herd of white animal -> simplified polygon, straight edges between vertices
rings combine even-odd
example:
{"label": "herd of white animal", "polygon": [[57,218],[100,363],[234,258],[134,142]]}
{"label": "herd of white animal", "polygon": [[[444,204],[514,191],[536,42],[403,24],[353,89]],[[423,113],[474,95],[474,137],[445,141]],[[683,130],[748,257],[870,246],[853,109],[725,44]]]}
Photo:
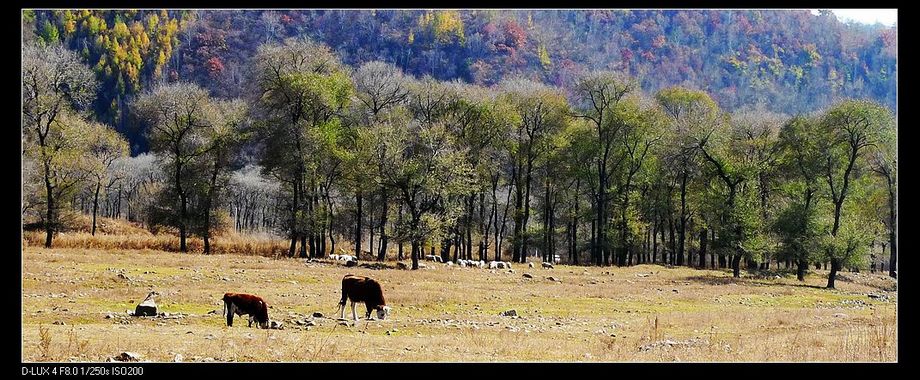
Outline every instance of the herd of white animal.
{"label": "herd of white animal", "polygon": [[[512,269],[511,262],[499,261],[491,261],[458,259],[455,265],[466,268],[497,269]],[[357,258],[353,255],[339,254],[330,254],[330,259],[337,261],[350,262],[348,261],[357,262]],[[433,255],[426,255],[424,260],[440,263],[444,263],[441,256]],[[543,262],[541,267],[549,269],[553,268],[553,264],[548,262]],[[444,264],[450,266],[455,264],[449,261]],[[534,267],[534,263],[529,263],[530,268]]]}

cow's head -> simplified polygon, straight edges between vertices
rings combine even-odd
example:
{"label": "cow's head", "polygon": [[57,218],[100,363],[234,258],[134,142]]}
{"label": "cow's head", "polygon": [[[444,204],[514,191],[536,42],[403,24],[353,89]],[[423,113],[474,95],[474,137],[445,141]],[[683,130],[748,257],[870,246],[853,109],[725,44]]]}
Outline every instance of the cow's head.
{"label": "cow's head", "polygon": [[391,308],[388,306],[382,306],[376,310],[377,318],[383,320],[390,314]]}
{"label": "cow's head", "polygon": [[268,308],[266,303],[262,301],[259,301],[259,309],[254,315],[256,320],[261,328],[265,329],[269,328]]}

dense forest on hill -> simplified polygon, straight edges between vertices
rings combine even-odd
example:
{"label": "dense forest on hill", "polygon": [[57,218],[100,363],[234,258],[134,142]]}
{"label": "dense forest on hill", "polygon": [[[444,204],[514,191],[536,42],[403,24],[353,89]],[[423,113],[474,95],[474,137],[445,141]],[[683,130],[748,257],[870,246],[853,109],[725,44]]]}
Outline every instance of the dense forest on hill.
{"label": "dense forest on hill", "polygon": [[240,97],[257,46],[295,36],[306,36],[333,49],[343,62],[353,67],[376,60],[393,63],[403,71],[417,77],[429,75],[439,80],[457,80],[489,86],[505,78],[520,76],[563,88],[570,94],[577,77],[587,71],[603,69],[625,72],[638,79],[642,90],[651,93],[675,84],[708,92],[723,109],[736,109],[744,105],[763,104],[768,110],[790,114],[813,112],[840,98],[866,98],[878,101],[897,113],[897,28],[842,23],[828,10],[816,15],[806,10],[593,10],[589,11],[569,10],[377,10],[357,11],[335,10],[177,10],[57,10],[24,12],[23,23],[25,40],[61,41],[94,69],[100,83],[94,107],[96,116],[128,136],[134,154],[149,149],[141,130],[125,111],[129,100],[158,81],[188,81],[198,84],[220,98]]}

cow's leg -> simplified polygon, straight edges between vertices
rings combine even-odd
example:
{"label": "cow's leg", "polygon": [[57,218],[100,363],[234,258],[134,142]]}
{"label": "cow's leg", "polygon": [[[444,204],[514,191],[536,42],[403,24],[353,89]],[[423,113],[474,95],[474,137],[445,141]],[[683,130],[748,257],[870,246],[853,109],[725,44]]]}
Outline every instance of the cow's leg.
{"label": "cow's leg", "polygon": [[338,312],[340,315],[339,319],[344,319],[345,308],[346,302],[344,298],[340,301],[339,306],[339,312]]}
{"label": "cow's leg", "polygon": [[227,307],[227,316],[226,314],[227,322],[227,326],[232,327],[234,312],[235,305],[231,302]]}
{"label": "cow's leg", "polygon": [[347,301],[347,293],[343,283],[342,296],[342,297],[339,303],[339,309],[340,319],[344,319],[345,306]]}
{"label": "cow's leg", "polygon": [[351,304],[351,308],[353,319],[356,323],[357,321],[356,306],[356,302],[352,300]]}
{"label": "cow's leg", "polygon": [[249,315],[248,323],[248,327],[250,327],[251,329],[253,321],[254,317],[253,315]]}

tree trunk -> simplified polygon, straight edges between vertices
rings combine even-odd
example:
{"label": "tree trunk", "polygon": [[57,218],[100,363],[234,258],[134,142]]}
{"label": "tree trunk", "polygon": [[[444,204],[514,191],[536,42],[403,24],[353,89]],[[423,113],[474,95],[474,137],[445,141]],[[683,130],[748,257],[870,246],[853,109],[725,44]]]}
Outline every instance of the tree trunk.
{"label": "tree trunk", "polygon": [[597,222],[596,218],[591,220],[591,235],[590,246],[591,258],[592,264],[599,266],[601,262],[598,255],[599,251],[597,248]]}
{"label": "tree trunk", "polygon": [[669,264],[675,265],[676,256],[677,250],[675,238],[675,228],[672,217],[668,219],[669,228],[670,248],[671,248],[669,256]]}
{"label": "tree trunk", "polygon": [[651,259],[650,261],[652,264],[656,263],[656,259],[658,248],[658,239],[657,241],[658,225],[660,224],[656,221],[653,223],[651,235],[652,235],[652,242]]}
{"label": "tree trunk", "polygon": [[828,277],[827,288],[831,289],[835,289],[835,281],[837,272],[840,270],[840,265],[838,259],[831,259],[831,269]]}
{"label": "tree trunk", "polygon": [[297,213],[299,198],[299,193],[298,186],[295,181],[293,188],[293,199],[291,211],[290,232],[290,236],[291,240],[289,248],[289,257],[294,257],[296,248],[297,238]]}
{"label": "tree trunk", "polygon": [[687,181],[688,175],[685,170],[683,174],[681,184],[681,209],[678,240],[677,251],[677,265],[683,265],[684,261],[684,254],[686,235],[687,209],[686,204],[687,186]]}
{"label": "tree trunk", "polygon": [[187,252],[186,237],[187,232],[186,231],[187,209],[187,199],[184,194],[180,194],[181,203],[180,226],[180,252]]}
{"label": "tree trunk", "polygon": [[97,182],[94,195],[92,214],[92,224],[91,235],[94,236],[96,231],[97,225],[97,218],[98,202],[101,185],[102,184]]}
{"label": "tree trunk", "polygon": [[[578,258],[579,254],[578,249],[578,242],[577,235],[579,223],[579,203],[576,195],[574,210],[574,215],[572,225],[572,236],[573,264],[578,265],[579,263]],[[576,181],[576,194],[578,194],[579,186],[579,181]]]}
{"label": "tree trunk", "polygon": [[308,257],[307,252],[307,238],[305,233],[301,233],[300,236],[300,250],[299,257],[302,258],[306,258]]}
{"label": "tree trunk", "polygon": [[528,162],[525,180],[524,212],[522,222],[522,233],[524,237],[522,244],[520,262],[525,264],[528,250],[528,240],[527,225],[530,215],[530,193],[532,181],[532,164]]}
{"label": "tree trunk", "polygon": [[514,225],[512,244],[512,261],[519,262],[522,255],[522,242],[523,238],[522,234],[523,200],[523,190],[519,171],[515,180],[515,208],[512,216]]}
{"label": "tree trunk", "polygon": [[707,248],[708,232],[706,228],[702,228],[700,234],[699,238],[700,242],[700,258],[699,265],[700,269],[704,269],[706,265],[706,256]]}
{"label": "tree trunk", "polygon": [[466,234],[465,253],[466,251],[465,259],[470,260],[472,259],[472,218],[474,211],[474,199],[475,199],[472,195],[468,197],[468,209],[466,223]]}
{"label": "tree trunk", "polygon": [[382,261],[386,260],[386,257],[388,245],[388,237],[386,233],[386,225],[388,217],[388,196],[385,190],[382,190],[382,211],[380,221],[380,244],[378,256],[378,261]]}
{"label": "tree trunk", "polygon": [[451,238],[444,238],[446,239],[442,239],[441,246],[441,257],[443,261],[450,261],[450,251],[453,245],[453,242]]}
{"label": "tree trunk", "polygon": [[[50,164],[46,158],[44,165],[44,179],[46,191],[46,216],[45,225],[46,237],[44,247],[47,248],[51,248],[53,233],[55,229],[54,209],[56,206],[54,201],[53,190],[50,179]],[[42,147],[44,147],[44,141],[42,141]]]}
{"label": "tree trunk", "polygon": [[[480,236],[480,240],[478,248],[478,252],[479,260],[485,260],[487,243],[489,239],[489,231],[488,227],[491,221],[486,222],[484,218],[485,206],[485,192],[480,191],[479,196],[480,211],[479,226]],[[490,210],[490,220],[492,218]]]}
{"label": "tree trunk", "polygon": [[355,257],[360,257],[362,240],[362,222],[363,216],[362,203],[362,199],[361,192],[357,190],[356,195],[356,217],[355,240]]}
{"label": "tree trunk", "polygon": [[807,271],[808,263],[806,260],[800,258],[797,264],[797,278],[800,282],[805,280],[805,275]]}
{"label": "tree trunk", "polygon": [[418,266],[419,252],[419,244],[418,240],[414,239],[411,242],[411,261],[412,263],[411,268],[412,270],[416,270],[420,267]]}
{"label": "tree trunk", "polygon": [[733,277],[736,278],[740,278],[740,263],[743,255],[737,253],[733,255],[732,261]]}
{"label": "tree trunk", "polygon": [[889,219],[889,244],[890,248],[889,267],[889,275],[894,278],[897,278],[897,199],[897,195],[894,188],[895,184],[889,174],[888,182],[889,198],[889,208],[890,212]]}

